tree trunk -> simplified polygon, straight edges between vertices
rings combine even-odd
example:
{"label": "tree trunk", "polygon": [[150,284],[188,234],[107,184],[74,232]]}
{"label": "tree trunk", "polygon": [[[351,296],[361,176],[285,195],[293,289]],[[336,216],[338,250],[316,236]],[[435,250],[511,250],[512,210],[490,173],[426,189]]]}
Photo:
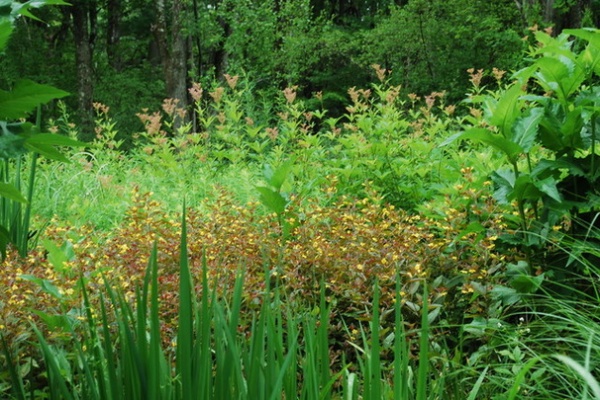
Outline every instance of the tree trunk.
{"label": "tree trunk", "polygon": [[69,7],[73,21],[73,27],[72,25],[76,51],[75,57],[77,68],[78,96],[78,109],[80,128],[80,135],[82,140],[90,140],[94,137],[93,114],[93,89],[92,46],[90,34],[90,6],[88,2],[80,0],[78,1],[71,1],[71,7]]}
{"label": "tree trunk", "polygon": [[544,21],[548,22],[549,23],[553,21],[554,21],[555,12],[554,7],[554,0],[545,0],[544,3],[543,9],[543,13]]}
{"label": "tree trunk", "polygon": [[[167,7],[165,0],[156,0],[157,17],[156,24],[154,28],[156,37],[163,66],[167,98],[178,100],[178,107],[183,108],[187,110],[189,104],[187,88],[188,86],[188,52],[187,39],[183,34],[182,20],[184,17],[184,13],[182,0],[173,0],[170,4],[170,11]],[[175,129],[185,123],[188,117],[182,118],[175,116],[174,125]],[[166,17],[170,15],[170,20]]]}
{"label": "tree trunk", "polygon": [[109,65],[116,71],[120,71],[122,68],[120,53],[118,47],[120,40],[120,31],[121,9],[121,0],[108,0],[107,7],[108,16],[107,20],[108,26],[107,25],[106,49]]}

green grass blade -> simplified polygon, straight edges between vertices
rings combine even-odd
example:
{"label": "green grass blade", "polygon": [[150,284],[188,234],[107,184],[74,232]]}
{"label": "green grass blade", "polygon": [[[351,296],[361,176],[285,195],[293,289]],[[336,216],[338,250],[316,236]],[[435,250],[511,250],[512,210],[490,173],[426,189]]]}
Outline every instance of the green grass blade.
{"label": "green grass blade", "polygon": [[74,398],[68,388],[67,383],[61,372],[60,368],[57,363],[55,356],[41,333],[34,324],[32,328],[38,339],[46,365],[48,375],[50,392],[51,392],[51,398],[60,398],[66,400],[70,400]]}
{"label": "green grass blade", "polygon": [[269,398],[271,400],[282,399],[282,389],[284,381],[286,375],[288,370],[292,364],[292,362],[295,358],[295,356],[297,349],[297,336],[292,342],[292,347],[288,348],[288,353],[285,358],[279,369],[279,372],[275,381],[273,384],[273,387],[271,395]]}
{"label": "green grass blade", "polygon": [[[148,400],[159,400],[162,398],[161,393],[161,384],[164,384],[164,376],[170,376],[169,370],[162,370],[161,367],[163,365],[162,358],[158,299],[159,295],[158,293],[157,252],[157,247],[155,242],[149,261],[149,266],[151,279],[150,310],[150,336],[148,360],[149,378]],[[144,292],[148,292],[146,288]]]}
{"label": "green grass blade", "polygon": [[231,309],[229,314],[230,316],[230,328],[233,330],[237,330],[241,313],[241,306],[243,293],[244,275],[244,270],[240,269],[236,277],[234,289]]}
{"label": "green grass blade", "polygon": [[34,152],[31,157],[30,173],[29,175],[27,193],[27,202],[25,206],[25,212],[23,218],[22,225],[17,245],[19,252],[22,257],[26,256],[28,249],[29,235],[29,231],[33,198],[38,154]]}
{"label": "green grass blade", "polygon": [[531,359],[520,369],[519,373],[515,376],[513,384],[507,396],[507,400],[514,400],[517,396],[522,385],[525,380],[526,375],[537,363],[541,361],[541,357],[536,357]]}
{"label": "green grass blade", "polygon": [[553,355],[553,357],[561,361],[579,375],[583,379],[585,384],[590,388],[596,400],[600,400],[600,385],[591,373],[583,366],[576,361],[569,357],[564,355]]}
{"label": "green grass blade", "polygon": [[[248,353],[240,351],[240,347],[236,339],[237,331],[232,331],[226,317],[222,306],[216,301],[213,306],[215,318],[216,353],[217,365],[215,381],[215,398],[263,398],[265,397],[256,397],[250,394],[251,390],[257,387],[264,387],[264,382],[260,380],[253,381],[254,374],[260,374],[262,371],[262,364],[252,362],[252,349]],[[246,354],[250,354],[250,361],[246,363],[245,367],[248,372],[249,377],[245,382],[243,376],[242,357]]]}
{"label": "green grass blade", "polygon": [[196,399],[201,400],[209,400],[212,392],[212,356],[210,348],[211,342],[211,323],[213,314],[209,308],[210,300],[210,295],[208,287],[207,268],[206,256],[203,254],[202,263],[202,292],[199,306],[196,311],[196,327],[198,336],[194,344],[194,393],[196,393]]}
{"label": "green grass blade", "polygon": [[13,395],[16,400],[25,400],[25,392],[22,378],[18,370],[19,366],[17,360],[13,359],[12,355],[4,336],[0,333],[0,339],[2,343],[2,352],[4,353],[8,367],[8,371],[12,382],[12,389]]}
{"label": "green grass blade", "polygon": [[371,366],[370,368],[371,376],[370,399],[376,400],[381,398],[381,371],[380,348],[380,339],[379,328],[380,324],[379,305],[379,295],[380,297],[378,280],[376,278],[374,285],[373,313],[370,325],[371,331]]}
{"label": "green grass blade", "polygon": [[428,291],[427,282],[423,281],[423,293],[421,327],[421,332],[419,354],[419,363],[417,381],[417,400],[426,400],[427,398],[428,375],[429,371],[429,339],[428,300]]}
{"label": "green grass blade", "polygon": [[[297,368],[298,362],[298,342],[299,332],[297,324],[298,322],[289,305],[286,310],[287,314],[287,326],[283,326],[283,319],[280,319],[280,335],[286,337],[286,347],[292,359],[290,363],[293,367],[288,369],[288,373],[286,375],[284,389],[285,398],[298,398],[298,392]],[[291,351],[292,348],[295,348],[295,351]]]}
{"label": "green grass blade", "polygon": [[187,249],[187,234],[185,204],[184,202],[182,217],[182,226],[180,248],[180,281],[179,294],[180,298],[179,311],[179,323],[177,341],[177,374],[181,381],[181,395],[183,400],[193,399],[192,361],[193,319],[192,296],[192,288]]}
{"label": "green grass blade", "polygon": [[337,380],[347,371],[348,365],[345,365],[340,371],[333,375],[329,381],[322,387],[320,391],[319,400],[323,400],[326,398],[330,398],[332,389]]}
{"label": "green grass blade", "polygon": [[[115,353],[113,349],[108,316],[105,305],[104,296],[100,292],[100,301],[102,321],[102,328],[103,346],[110,389],[110,396],[105,397],[113,400],[122,399],[122,375],[117,372],[119,368]],[[87,301],[86,309],[88,310],[88,321],[93,321],[91,312],[90,311],[89,301]]]}
{"label": "green grass blade", "polygon": [[305,318],[302,329],[304,336],[304,357],[302,361],[303,382],[301,396],[302,399],[314,399],[318,397],[319,391],[319,370],[322,366],[318,356],[318,351],[315,316],[310,312]]}
{"label": "green grass blade", "polygon": [[404,321],[402,315],[401,282],[401,278],[398,273],[396,276],[396,290],[395,297],[396,301],[394,309],[395,317],[394,344],[394,362],[393,366],[394,370],[394,399],[408,399],[408,351],[404,327]]}
{"label": "green grass blade", "polygon": [[346,371],[347,375],[345,380],[344,381],[344,390],[346,395],[344,400],[354,400],[356,391],[355,393],[356,374],[354,373],[348,373],[346,369]]}
{"label": "green grass blade", "polygon": [[470,392],[468,397],[467,400],[475,400],[477,399],[477,395],[486,376],[489,368],[489,366],[486,366],[480,375],[475,384],[473,388]]}
{"label": "green grass blade", "polygon": [[247,383],[248,381],[248,398],[264,398],[264,390],[266,382],[265,374],[264,361],[266,357],[265,352],[265,335],[267,314],[269,311],[268,298],[268,294],[265,294],[259,316],[253,322],[250,342],[248,362],[246,366],[248,369]]}

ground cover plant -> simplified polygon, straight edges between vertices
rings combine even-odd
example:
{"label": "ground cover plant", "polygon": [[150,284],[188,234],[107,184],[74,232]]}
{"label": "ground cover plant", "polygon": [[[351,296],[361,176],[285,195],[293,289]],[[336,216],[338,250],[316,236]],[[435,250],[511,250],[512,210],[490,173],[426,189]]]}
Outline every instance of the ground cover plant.
{"label": "ground cover plant", "polygon": [[[46,161],[36,166],[36,182],[29,185],[39,239],[24,256],[9,247],[0,272],[0,396],[11,398],[259,398],[428,399],[600,398],[598,387],[598,247],[596,175],[597,82],[600,48],[596,30],[579,30],[554,38],[542,32],[531,33],[541,44],[531,50],[531,66],[509,78],[504,71],[469,71],[474,86],[465,103],[449,104],[441,91],[422,98],[391,84],[388,71],[374,64],[372,87],[348,90],[348,105],[342,118],[329,117],[321,92],[314,95],[317,109],[298,98],[298,88],[291,86],[280,92],[270,119],[260,119],[261,109],[249,96],[250,79],[226,74],[222,83],[191,86],[195,120],[175,100],[165,100],[160,111],[140,110],[138,117],[146,129],[131,136],[135,146],[125,150],[107,106],[96,103],[95,139],[84,148],[64,149],[67,162]],[[66,144],[79,133],[64,105],[60,117],[47,125]],[[463,139],[479,141],[489,146],[464,144]],[[572,182],[589,184],[571,192]],[[493,84],[482,86],[484,72]],[[24,161],[21,174],[33,172]]]}

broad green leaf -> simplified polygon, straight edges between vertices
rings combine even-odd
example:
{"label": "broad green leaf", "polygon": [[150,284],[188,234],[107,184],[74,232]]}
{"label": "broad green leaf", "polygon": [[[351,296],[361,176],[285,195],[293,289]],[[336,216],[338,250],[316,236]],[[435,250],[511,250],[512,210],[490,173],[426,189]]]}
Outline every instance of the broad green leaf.
{"label": "broad green leaf", "polygon": [[536,39],[541,45],[540,47],[539,45],[538,51],[543,51],[549,47],[554,46],[557,42],[557,38],[554,38],[546,32],[538,30],[539,31],[535,31],[534,35]]}
{"label": "broad green leaf", "polygon": [[526,200],[536,200],[540,198],[541,192],[537,189],[531,176],[527,174],[522,174],[516,179],[513,191],[510,195],[508,199],[511,200],[515,199],[519,201]]}
{"label": "broad green leaf", "polygon": [[520,293],[533,293],[537,291],[543,283],[544,279],[544,273],[537,276],[533,276],[528,274],[523,274],[515,277],[511,279],[510,283],[512,287]]}
{"label": "broad green leaf", "polygon": [[563,157],[555,160],[542,159],[538,162],[531,173],[531,175],[539,179],[544,179],[548,176],[553,176],[558,177],[562,169],[568,170],[570,175],[581,176],[585,176],[586,172],[582,169],[580,164],[572,161],[571,159]]}
{"label": "broad green leaf", "polygon": [[9,20],[3,19],[4,20],[0,20],[0,54],[4,50],[6,46],[12,32],[13,28],[12,24]]}
{"label": "broad green leaf", "polygon": [[578,60],[586,69],[586,74],[590,74],[593,72],[597,73],[597,69],[600,64],[600,48],[590,45],[579,55]]}
{"label": "broad green leaf", "polygon": [[536,188],[541,192],[547,195],[558,202],[562,202],[562,198],[560,194],[556,185],[557,183],[554,178],[550,176],[542,180],[538,180],[534,179],[532,181]]}
{"label": "broad green leaf", "polygon": [[37,276],[25,274],[18,275],[21,279],[29,281],[39,285],[42,290],[47,293],[60,300],[64,296],[60,292],[60,290],[48,280],[36,277]]}
{"label": "broad green leaf", "polygon": [[32,8],[39,8],[43,6],[52,5],[65,5],[70,6],[71,4],[67,2],[60,0],[31,0],[23,4],[27,5]]}
{"label": "broad green leaf", "polygon": [[26,117],[31,112],[39,105],[46,103],[52,100],[67,96],[69,93],[63,91],[47,85],[38,84],[29,80],[20,80],[11,92],[0,90],[0,119],[17,119]]}
{"label": "broad green leaf", "polygon": [[0,183],[0,196],[8,199],[14,201],[22,203],[27,203],[27,200],[25,198],[17,188],[11,184],[5,183]]}
{"label": "broad green leaf", "polygon": [[598,29],[585,28],[581,29],[567,29],[563,30],[563,33],[577,37],[585,40],[595,47],[600,48],[600,32]]}
{"label": "broad green leaf", "polygon": [[288,177],[294,164],[294,160],[290,159],[285,162],[279,166],[276,170],[272,171],[267,175],[267,170],[265,167],[265,176],[269,184],[277,190],[280,191],[283,184]]}
{"label": "broad green leaf", "polygon": [[56,271],[60,272],[64,272],[64,264],[69,261],[73,260],[75,256],[73,245],[67,240],[63,245],[59,247],[56,243],[50,240],[46,239],[42,241],[42,242],[45,249],[48,253],[48,260],[52,265]]}
{"label": "broad green leaf", "polygon": [[539,288],[544,279],[544,273],[534,277],[530,272],[531,270],[528,263],[524,261],[520,261],[515,264],[511,263],[506,266],[506,276],[509,278],[511,286],[520,293],[533,293]]}
{"label": "broad green leaf", "polygon": [[0,134],[0,158],[5,159],[13,159],[21,156],[27,152],[24,146],[25,142],[24,138],[18,135],[14,135],[6,131],[4,134]]}
{"label": "broad green leaf", "polygon": [[38,310],[32,310],[33,313],[40,317],[43,322],[47,325],[50,331],[63,330],[68,330],[72,325],[67,315],[54,315]]}
{"label": "broad green leaf", "polygon": [[535,141],[538,131],[539,124],[544,115],[544,110],[541,108],[535,108],[530,110],[528,114],[516,120],[513,130],[512,141],[520,146],[526,154],[528,153],[531,149]]}
{"label": "broad green leaf", "polygon": [[583,110],[579,107],[568,111],[560,127],[560,131],[564,137],[563,142],[572,149],[577,150],[583,149],[583,139],[581,134],[584,124],[582,116]]}
{"label": "broad green leaf", "polygon": [[460,132],[453,135],[452,135],[446,139],[440,144],[439,143],[439,147],[442,147],[447,145],[457,140],[459,140],[464,133],[465,132]]}
{"label": "broad green leaf", "polygon": [[564,151],[565,145],[563,140],[563,136],[561,132],[562,122],[562,109],[557,102],[554,102],[546,107],[545,116],[540,122],[539,127],[538,137],[543,146],[550,150],[560,153]]}
{"label": "broad green leaf", "polygon": [[[526,67],[516,72],[512,75],[512,78],[519,81],[520,82],[527,82],[535,73],[537,69],[536,68],[536,67],[533,63],[532,65]],[[527,96],[531,96],[533,95],[529,94],[521,98],[523,99]]]}
{"label": "broad green leaf", "polygon": [[486,129],[480,128],[474,128],[464,132],[457,137],[460,139],[468,139],[481,142],[489,145],[498,150],[502,151],[508,158],[511,162],[515,162],[517,158],[523,151],[523,150],[519,144],[513,142],[500,135],[493,133]]}
{"label": "broad green leaf", "polygon": [[56,134],[49,133],[45,133],[41,134],[36,134],[29,137],[25,142],[40,145],[64,146],[71,147],[82,147],[87,145],[82,142],[70,138],[66,136]]}
{"label": "broad green leaf", "polygon": [[524,92],[519,84],[515,84],[510,88],[504,92],[502,96],[498,101],[490,119],[491,124],[499,128],[502,135],[506,138],[510,137],[512,127],[515,121],[520,115],[520,97]]}
{"label": "broad green leaf", "polygon": [[38,153],[46,158],[62,162],[68,163],[69,159],[64,156],[61,152],[52,146],[46,145],[45,144],[31,143],[29,141],[25,141],[24,147],[31,151]]}
{"label": "broad green leaf", "polygon": [[22,3],[13,2],[12,11],[13,16],[20,15],[25,16],[32,19],[40,21],[35,15],[31,14],[29,10],[33,8],[39,8],[46,5],[70,5],[70,4],[60,0],[32,0],[21,4]]}
{"label": "broad green leaf", "polygon": [[[564,102],[568,99],[570,95],[577,91],[585,79],[585,71],[576,61],[569,57],[565,56],[554,57],[548,56],[540,59],[534,64],[540,69],[536,75],[538,82],[545,90],[555,92],[560,101]],[[571,58],[574,54],[570,53]]]}
{"label": "broad green leaf", "polygon": [[260,199],[263,204],[272,211],[276,213],[277,215],[281,215],[285,212],[285,208],[288,202],[280,193],[269,188],[260,186],[256,187],[260,194]]}
{"label": "broad green leaf", "polygon": [[500,169],[492,173],[491,178],[495,185],[494,198],[503,204],[509,204],[512,197],[512,191],[513,193],[516,178],[515,177],[514,171],[507,169]]}

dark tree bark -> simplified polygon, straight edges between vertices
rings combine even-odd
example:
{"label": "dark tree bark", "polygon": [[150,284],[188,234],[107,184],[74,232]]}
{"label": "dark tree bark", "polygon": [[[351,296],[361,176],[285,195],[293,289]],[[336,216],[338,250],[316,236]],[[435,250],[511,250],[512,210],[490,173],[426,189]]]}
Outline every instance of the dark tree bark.
{"label": "dark tree bark", "polygon": [[121,15],[122,11],[121,0],[108,0],[107,5],[107,14],[108,12],[107,20],[106,45],[106,49],[109,65],[116,71],[120,71],[122,68],[122,62],[118,48],[121,33],[120,29]]}
{"label": "dark tree bark", "polygon": [[[202,76],[204,71],[203,70],[202,60],[203,54],[200,37],[200,36],[197,32],[194,36],[193,45],[190,46],[190,54],[193,54],[194,46],[197,54],[197,58],[195,64],[195,70],[191,71],[197,76]],[[198,0],[193,0],[192,5],[193,9],[194,21],[195,26],[199,27],[200,25],[199,13]]]}
{"label": "dark tree bark", "polygon": [[[183,33],[182,21],[184,17],[184,8],[182,0],[172,0],[169,5],[165,0],[159,0],[155,2],[157,14],[156,24],[154,28],[164,72],[167,97],[179,100],[178,107],[187,109],[189,104],[187,88],[188,86],[188,42]],[[175,127],[180,126],[187,119],[175,118]]]}
{"label": "dark tree bark", "polygon": [[94,32],[95,22],[92,17],[95,16],[95,4],[91,2],[83,0],[71,1],[71,6],[67,8],[70,11],[73,21],[72,27],[75,44],[75,57],[77,68],[77,73],[78,91],[77,95],[78,101],[78,110],[80,126],[80,135],[82,140],[90,140],[94,137],[93,114],[93,80],[92,47],[93,37],[89,32]]}

